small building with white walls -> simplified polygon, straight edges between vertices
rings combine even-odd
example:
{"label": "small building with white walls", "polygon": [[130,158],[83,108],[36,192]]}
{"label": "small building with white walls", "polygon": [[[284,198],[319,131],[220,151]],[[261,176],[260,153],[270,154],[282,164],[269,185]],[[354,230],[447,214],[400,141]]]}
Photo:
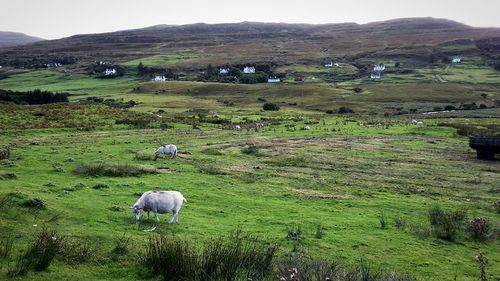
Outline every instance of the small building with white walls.
{"label": "small building with white walls", "polygon": [[165,76],[161,75],[157,75],[151,80],[156,81],[165,81],[167,80]]}
{"label": "small building with white walls", "polygon": [[274,76],[272,76],[268,78],[268,83],[280,83],[281,81],[280,79]]}
{"label": "small building with white walls", "polygon": [[256,69],[255,71],[255,67],[246,66],[243,70],[244,73],[247,74],[251,74],[255,73]]}
{"label": "small building with white walls", "polygon": [[227,68],[220,68],[219,70],[219,74],[222,75],[227,75],[229,73],[229,69]]}
{"label": "small building with white walls", "polygon": [[114,69],[106,69],[104,73],[106,76],[116,75],[116,69],[112,68]]}
{"label": "small building with white walls", "polygon": [[372,79],[381,79],[382,75],[381,77],[381,73],[372,73],[370,77]]}
{"label": "small building with white walls", "polygon": [[373,71],[377,71],[381,72],[379,71],[384,71],[386,68],[384,64],[378,64],[380,65],[375,65],[373,69]]}
{"label": "small building with white walls", "polygon": [[457,56],[453,58],[452,63],[461,63],[461,57]]}

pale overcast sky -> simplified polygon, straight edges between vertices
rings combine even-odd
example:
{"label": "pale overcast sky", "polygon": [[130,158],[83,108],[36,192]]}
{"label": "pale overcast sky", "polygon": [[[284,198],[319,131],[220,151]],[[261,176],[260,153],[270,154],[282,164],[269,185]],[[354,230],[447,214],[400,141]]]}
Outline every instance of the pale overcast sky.
{"label": "pale overcast sky", "polygon": [[191,0],[22,0],[0,0],[0,30],[20,32],[48,39],[64,37],[76,34],[97,33],[144,27],[160,24],[184,24],[200,22],[211,23],[220,23],[250,21],[302,23],[330,23],[351,22],[364,23],[404,17],[426,17],[447,18],[478,27],[500,27],[500,0],[339,0],[307,0],[303,1],[281,0],[203,0],[199,1]]}

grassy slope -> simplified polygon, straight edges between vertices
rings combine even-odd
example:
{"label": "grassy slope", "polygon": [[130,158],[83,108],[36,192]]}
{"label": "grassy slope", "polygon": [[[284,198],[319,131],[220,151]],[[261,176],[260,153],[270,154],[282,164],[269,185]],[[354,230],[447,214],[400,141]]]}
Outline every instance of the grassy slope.
{"label": "grassy slope", "polygon": [[[412,229],[398,229],[392,226],[393,217],[400,217],[415,224],[426,224],[426,211],[435,204],[451,207],[466,206],[471,216],[481,215],[498,222],[499,215],[492,212],[491,203],[498,198],[499,165],[475,160],[473,151],[467,148],[467,139],[456,137],[450,128],[407,126],[405,120],[362,118],[356,122],[331,117],[312,125],[311,131],[299,130],[305,123],[291,121],[256,132],[252,130],[228,131],[214,125],[202,126],[202,131],[188,129],[135,131],[109,127],[103,131],[82,132],[71,129],[50,129],[1,132],[0,145],[15,144],[16,167],[0,167],[0,172],[15,172],[19,179],[0,182],[1,193],[19,190],[32,197],[40,197],[48,202],[48,210],[34,213],[13,209],[1,213],[0,228],[1,235],[19,234],[15,247],[16,251],[23,249],[33,233],[43,224],[56,228],[63,234],[89,238],[99,244],[100,261],[78,266],[68,266],[59,261],[47,273],[31,274],[25,280],[49,280],[69,278],[130,280],[142,277],[136,258],[129,256],[118,262],[111,262],[108,257],[116,238],[124,234],[131,237],[131,248],[138,249],[150,235],[142,231],[152,226],[151,222],[133,224],[128,208],[136,199],[135,192],[156,189],[174,189],[183,191],[189,202],[181,212],[179,225],[160,224],[157,232],[174,234],[198,243],[210,236],[227,233],[239,226],[266,239],[282,243],[282,253],[289,251],[293,244],[285,239],[287,226],[300,225],[305,232],[307,251],[313,255],[342,258],[348,263],[354,263],[361,257],[392,270],[411,271],[422,280],[454,280],[475,280],[477,275],[474,256],[482,249],[490,261],[488,272],[492,277],[499,275],[498,239],[482,244],[461,236],[456,244],[429,237],[419,238]],[[191,82],[144,83],[130,78],[99,80],[87,76],[48,71],[35,71],[0,80],[0,88],[18,90],[41,89],[74,93],[73,99],[94,95],[140,101],[139,111],[155,111],[162,108],[171,116],[192,108],[206,108],[241,121],[243,117],[302,115],[346,105],[361,111],[381,111],[389,107],[420,108],[427,109],[452,103],[481,101],[480,93],[488,92],[488,102],[499,98],[496,84],[479,84],[490,80],[470,81],[464,78],[468,83],[421,83],[404,74],[398,82],[375,83],[362,80],[335,87],[327,83],[241,85]],[[77,164],[100,160],[116,163],[151,164],[170,167],[173,173],[131,178],[97,178],[77,176],[71,172]],[[166,159],[156,162],[134,160],[130,151],[151,151],[161,143],[177,143],[181,149],[193,152],[174,161]],[[80,182],[89,187],[98,182],[109,182],[110,189],[98,190],[88,188],[65,195],[60,192]],[[275,113],[262,113],[259,97],[282,105],[282,111]],[[253,143],[262,148],[259,156],[242,154],[240,150],[248,143]],[[383,212],[391,224],[387,230],[380,229],[377,216]],[[327,229],[324,239],[315,239],[314,235],[318,223]],[[380,121],[400,123],[396,126],[364,126],[359,123],[375,124]],[[224,175],[200,174],[199,169],[222,170]],[[51,170],[55,162],[66,170],[61,174]],[[362,94],[353,94],[351,90],[355,85],[364,88]],[[216,148],[222,155],[207,154],[207,148]],[[461,75],[452,66],[449,76]],[[295,124],[296,130],[287,130],[286,124]],[[121,207],[121,212],[109,210],[114,205]],[[485,119],[485,122],[498,124],[498,119]],[[0,260],[4,274],[7,261]],[[430,78],[435,70],[424,69]],[[50,223],[55,213],[62,216]],[[56,187],[43,186],[51,181]],[[76,162],[66,162],[72,156]]]}
{"label": "grassy slope", "polygon": [[[149,235],[141,230],[151,227],[152,221],[134,225],[128,208],[137,198],[134,192],[156,189],[178,189],[189,199],[180,215],[180,225],[166,225],[164,215],[157,232],[176,235],[197,242],[220,233],[228,233],[238,227],[272,241],[281,242],[283,252],[291,250],[291,242],[285,239],[287,226],[300,225],[305,233],[307,251],[314,255],[342,258],[348,263],[364,257],[373,264],[400,271],[410,271],[422,279],[452,280],[456,273],[460,280],[475,280],[476,270],[473,258],[482,249],[490,260],[489,272],[491,276],[500,274],[495,268],[500,259],[495,249],[500,246],[497,240],[482,244],[461,236],[458,243],[449,243],[430,237],[419,238],[410,230],[401,230],[392,226],[392,218],[400,217],[413,223],[425,223],[427,209],[436,203],[448,207],[465,206],[471,214],[485,216],[496,221],[500,217],[490,211],[495,195],[491,192],[500,179],[497,164],[475,160],[464,139],[454,138],[450,129],[401,126],[388,128],[366,127],[331,117],[322,125],[314,125],[311,131],[287,131],[283,125],[270,127],[260,132],[246,131],[240,133],[208,128],[204,130],[132,131],[69,133],[54,131],[38,134],[35,138],[28,133],[8,136],[8,142],[17,144],[14,153],[17,167],[1,169],[17,173],[19,180],[0,181],[1,192],[18,191],[47,201],[49,209],[36,214],[15,209],[2,213],[1,233],[21,235],[15,244],[18,251],[37,229],[31,224],[45,225],[55,228],[67,235],[86,237],[99,242],[99,254],[105,258],[111,249],[115,238],[123,234],[131,238],[133,248],[145,242]],[[173,173],[130,178],[97,178],[77,176],[71,172],[77,164],[100,160],[116,163],[150,164],[170,167]],[[61,264],[51,267],[51,272],[32,276],[38,280],[55,280],[77,274],[82,278],[96,275],[92,268],[99,267],[98,271],[120,281],[133,279],[138,270],[134,265],[126,271],[130,276],[117,272],[116,267],[135,263],[127,258],[119,263],[104,260],[104,267],[92,264],[72,268]],[[130,151],[152,151],[159,142],[177,143],[181,150],[189,150],[193,155],[183,155],[177,160],[143,161],[133,160]],[[98,190],[88,188],[61,196],[62,189],[80,182],[90,186],[98,182],[110,183],[110,189]],[[240,150],[249,142],[261,147],[261,154],[255,156],[242,154]],[[207,164],[223,170],[225,176],[199,173]],[[385,214],[391,225],[387,230],[379,229],[377,215]],[[326,235],[320,240],[314,238],[315,228],[319,223],[326,229]],[[60,163],[66,172],[60,173],[52,171],[52,163]],[[214,155],[203,152],[208,148],[216,148],[222,155]],[[118,212],[108,209],[116,205],[124,209]],[[55,222],[47,222],[55,214],[61,215]],[[66,162],[67,157],[73,157],[76,162]],[[43,186],[51,181],[55,187]],[[28,145],[35,139],[38,145]]]}

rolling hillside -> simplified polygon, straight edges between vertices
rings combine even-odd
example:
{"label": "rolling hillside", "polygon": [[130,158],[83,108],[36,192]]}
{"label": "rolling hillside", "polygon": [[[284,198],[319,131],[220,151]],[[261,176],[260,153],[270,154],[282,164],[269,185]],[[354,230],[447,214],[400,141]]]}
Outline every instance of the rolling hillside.
{"label": "rolling hillside", "polygon": [[27,44],[44,40],[44,39],[36,37],[26,35],[22,33],[10,32],[0,31],[0,48],[5,47],[21,45]]}
{"label": "rolling hillside", "polygon": [[[0,51],[0,63],[7,64],[16,59],[29,59],[50,56],[71,56],[84,63],[98,59],[110,59],[119,62],[166,53],[179,53],[196,55],[202,58],[188,64],[193,67],[206,66],[206,62],[219,63],[271,62],[280,64],[317,62],[333,58],[342,58],[357,59],[374,55],[383,56],[399,54],[408,57],[417,57],[428,54],[434,46],[452,41],[459,40],[475,44],[477,40],[500,37],[500,28],[475,28],[448,20],[429,18],[413,18],[371,23],[362,25],[353,23],[315,25],[303,24],[264,23],[248,22],[228,24],[195,24],[176,26],[160,25],[146,28],[99,34],[78,35],[57,40],[51,40],[14,48],[5,48]],[[490,52],[496,52],[494,47]]]}

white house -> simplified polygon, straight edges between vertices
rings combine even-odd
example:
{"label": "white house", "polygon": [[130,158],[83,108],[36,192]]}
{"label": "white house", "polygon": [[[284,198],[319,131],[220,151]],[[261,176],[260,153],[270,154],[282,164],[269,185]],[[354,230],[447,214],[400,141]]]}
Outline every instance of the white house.
{"label": "white house", "polygon": [[461,57],[457,56],[453,58],[452,63],[461,63]]}
{"label": "white house", "polygon": [[330,63],[323,65],[326,67],[333,67],[334,63],[333,65],[333,62],[330,62]]}
{"label": "white house", "polygon": [[340,64],[338,63],[334,63],[334,65],[332,66],[336,67],[340,67]]}
{"label": "white house", "polygon": [[255,73],[255,67],[246,66],[243,70],[243,72],[247,74],[251,74]]}
{"label": "white house", "polygon": [[165,76],[161,75],[157,75],[151,80],[156,81],[165,81],[167,80]]}
{"label": "white house", "polygon": [[222,75],[227,75],[229,73],[229,69],[227,68],[220,68],[219,70],[219,74]]}
{"label": "white house", "polygon": [[272,76],[268,78],[268,83],[280,83],[280,79],[275,76]]}
{"label": "white house", "polygon": [[373,71],[384,71],[386,68],[384,64],[379,64],[381,65],[375,65],[373,69]]}
{"label": "white house", "polygon": [[372,73],[370,77],[372,79],[381,79],[381,73]]}
{"label": "white house", "polygon": [[106,69],[104,73],[106,76],[116,75],[116,69],[112,68],[114,69]]}

